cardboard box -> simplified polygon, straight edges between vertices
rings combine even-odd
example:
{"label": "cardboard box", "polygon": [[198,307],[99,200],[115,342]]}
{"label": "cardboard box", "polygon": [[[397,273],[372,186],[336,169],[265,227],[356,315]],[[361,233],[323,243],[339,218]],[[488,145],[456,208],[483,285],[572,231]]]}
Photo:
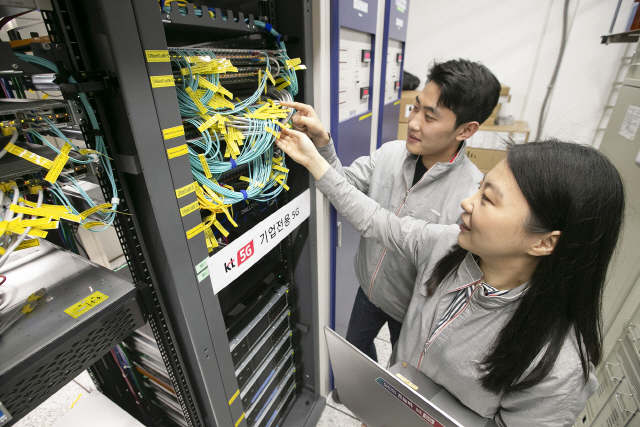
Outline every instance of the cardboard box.
{"label": "cardboard box", "polygon": [[507,157],[507,152],[503,150],[495,150],[472,148],[467,147],[464,152],[470,160],[484,173],[486,173],[492,169],[502,160]]}
{"label": "cardboard box", "polygon": [[408,123],[399,123],[397,140],[401,140],[405,141],[407,140],[408,130]]}
{"label": "cardboard box", "polygon": [[400,102],[400,106],[399,123],[408,123],[408,119],[411,109],[415,102],[415,98],[419,95],[421,91],[414,90],[412,91],[402,91]]}
{"label": "cardboard box", "polygon": [[509,95],[510,87],[505,85],[501,84],[501,89],[500,94],[501,96],[508,95]]}

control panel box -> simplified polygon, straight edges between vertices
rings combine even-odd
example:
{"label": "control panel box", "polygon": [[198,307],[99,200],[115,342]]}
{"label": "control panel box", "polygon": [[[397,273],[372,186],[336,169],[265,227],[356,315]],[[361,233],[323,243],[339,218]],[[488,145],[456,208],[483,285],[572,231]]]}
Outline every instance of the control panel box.
{"label": "control panel box", "polygon": [[384,104],[388,103],[398,99],[401,86],[401,74],[403,54],[403,42],[391,39],[388,40],[387,61],[385,83]]}
{"label": "control panel box", "polygon": [[357,115],[367,112],[369,108],[370,82],[371,70],[370,66],[371,62],[372,38],[371,34],[340,27],[339,73],[339,89],[338,93],[339,121],[343,121]]}

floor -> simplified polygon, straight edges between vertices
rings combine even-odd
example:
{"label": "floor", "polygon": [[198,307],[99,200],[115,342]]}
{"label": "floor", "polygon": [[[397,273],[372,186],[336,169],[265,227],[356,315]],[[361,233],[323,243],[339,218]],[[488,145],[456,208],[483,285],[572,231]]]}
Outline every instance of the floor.
{"label": "floor", "polygon": [[[360,427],[362,423],[343,405],[335,402],[330,395],[327,399],[327,404],[319,421],[316,427]],[[375,340],[375,344],[380,365],[386,366],[391,355],[392,349],[390,342],[388,326],[384,326]]]}

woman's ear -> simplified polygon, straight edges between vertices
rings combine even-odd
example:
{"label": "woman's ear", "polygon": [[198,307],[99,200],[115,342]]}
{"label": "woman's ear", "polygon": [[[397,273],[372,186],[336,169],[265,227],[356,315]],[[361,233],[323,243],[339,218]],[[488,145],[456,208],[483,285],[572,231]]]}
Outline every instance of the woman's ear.
{"label": "woman's ear", "polygon": [[546,256],[551,254],[555,248],[560,237],[561,233],[560,231],[553,231],[541,235],[541,238],[535,240],[535,244],[527,251],[529,255],[538,256]]}

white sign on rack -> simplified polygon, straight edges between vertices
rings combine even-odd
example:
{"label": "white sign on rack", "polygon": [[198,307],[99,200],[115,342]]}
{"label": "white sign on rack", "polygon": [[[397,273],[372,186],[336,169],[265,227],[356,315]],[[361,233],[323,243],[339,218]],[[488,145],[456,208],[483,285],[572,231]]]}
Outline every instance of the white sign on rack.
{"label": "white sign on rack", "polygon": [[620,135],[632,141],[634,140],[637,132],[640,125],[640,107],[631,104],[628,108],[619,131]]}
{"label": "white sign on rack", "polygon": [[208,259],[208,266],[214,293],[216,294],[223,289],[262,258],[303,222],[310,214],[310,189],[306,191],[268,217]]}

